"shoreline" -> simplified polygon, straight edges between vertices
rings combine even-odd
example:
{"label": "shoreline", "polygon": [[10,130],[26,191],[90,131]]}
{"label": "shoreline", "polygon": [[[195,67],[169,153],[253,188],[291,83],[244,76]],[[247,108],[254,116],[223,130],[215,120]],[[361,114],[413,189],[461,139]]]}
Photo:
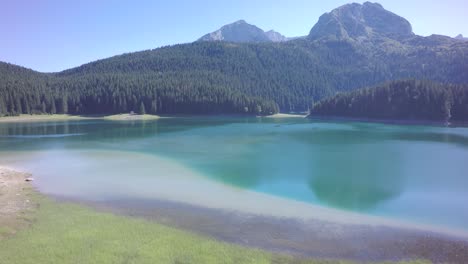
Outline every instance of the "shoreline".
{"label": "shoreline", "polygon": [[425,126],[454,128],[459,127],[468,127],[468,122],[448,122],[424,120],[411,120],[389,119],[365,118],[344,117],[336,116],[319,116],[295,114],[278,113],[278,114],[262,116],[238,115],[211,114],[203,115],[191,115],[179,114],[159,116],[160,115],[136,115],[125,114],[107,115],[64,115],[60,114],[48,115],[49,114],[33,115],[23,114],[19,116],[4,116],[0,117],[0,124],[5,123],[24,123],[47,122],[54,122],[77,121],[87,120],[92,121],[98,120],[109,121],[151,121],[170,118],[202,118],[241,117],[262,118],[274,120],[275,119],[294,119],[305,118],[312,121],[329,122],[341,122],[345,123],[350,122],[355,122],[370,123],[392,125]]}
{"label": "shoreline", "polygon": [[68,121],[91,120],[125,121],[146,121],[162,119],[183,117],[181,118],[208,117],[241,117],[264,118],[278,119],[289,118],[306,118],[308,115],[278,113],[278,114],[269,115],[265,116],[243,115],[231,114],[233,115],[218,114],[196,115],[186,115],[182,114],[166,115],[161,116],[159,115],[151,115],[147,114],[143,115],[133,114],[135,115],[127,114],[103,115],[85,115],[49,114],[32,115],[24,114],[17,116],[4,116],[0,117],[0,123],[20,123],[37,122],[60,121]]}
{"label": "shoreline", "polygon": [[[88,206],[76,203],[55,201],[53,197],[41,194],[26,181],[24,177],[31,175],[10,170],[0,167],[0,246],[0,259],[6,263],[89,263],[99,262],[108,263],[127,263],[131,259],[131,263],[158,263],[162,260],[168,263],[177,263],[181,260],[191,260],[190,263],[217,263],[212,260],[228,258],[229,263],[298,263],[292,255],[282,255],[250,247],[243,247],[233,243],[228,243],[181,229],[135,217],[129,217],[96,210]],[[20,203],[32,204],[28,210],[5,210],[5,208],[21,208]],[[316,263],[316,260],[305,260],[301,263]]]}
{"label": "shoreline", "polygon": [[295,257],[302,258],[341,260],[363,262],[373,262],[401,261],[415,259],[431,260],[435,263],[465,263],[468,258],[468,239],[461,239],[448,235],[438,233],[384,226],[371,226],[364,224],[344,224],[321,220],[302,220],[295,218],[266,216],[234,211],[201,207],[183,203],[161,200],[157,201],[133,200],[114,200],[95,202],[71,200],[66,198],[55,197],[60,201],[68,201],[88,206],[97,210],[125,216],[140,218],[206,236],[212,237],[218,240],[277,253],[291,255]]}
{"label": "shoreline", "polygon": [[122,121],[128,121],[151,120],[156,120],[162,118],[168,118],[155,115],[132,115],[128,114],[106,115],[63,115],[59,114],[51,115],[43,114],[45,115],[31,115],[23,114],[19,116],[8,116],[0,117],[0,123],[21,123],[36,122],[59,121],[68,121],[91,120],[99,120]]}
{"label": "shoreline", "polygon": [[[263,215],[226,209],[204,207],[176,201],[135,199],[97,201],[86,201],[79,199],[73,199],[46,194],[58,203],[70,203],[81,205],[102,212],[134,218],[139,218],[178,229],[213,238],[217,240],[236,244],[250,248],[256,248],[270,252],[290,255],[301,258],[345,259],[359,262],[378,261],[397,261],[413,259],[427,259],[435,262],[464,263],[468,258],[468,239],[463,239],[440,233],[423,230],[403,228],[397,226],[375,225],[370,225],[366,223],[354,223],[336,222],[325,219],[301,219],[292,217]],[[24,186],[24,175],[31,175],[7,170],[13,173]],[[0,171],[5,171],[4,167],[0,166]]]}
{"label": "shoreline", "polygon": [[302,114],[293,114],[283,113],[279,113],[277,114],[265,116],[263,117],[268,118],[278,119],[287,118],[306,118],[307,116],[306,114],[300,115]]}

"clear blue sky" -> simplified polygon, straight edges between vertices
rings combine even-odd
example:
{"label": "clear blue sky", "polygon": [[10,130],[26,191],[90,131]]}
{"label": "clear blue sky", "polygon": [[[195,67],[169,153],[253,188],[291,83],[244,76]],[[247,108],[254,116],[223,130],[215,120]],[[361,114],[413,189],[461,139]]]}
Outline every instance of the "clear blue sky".
{"label": "clear blue sky", "polygon": [[[59,71],[98,59],[129,52],[155,48],[161,46],[194,41],[206,33],[211,32],[223,25],[241,19],[256,25],[265,30],[274,29],[289,37],[306,35],[322,14],[351,1],[341,0],[318,1],[306,0],[238,0],[234,1],[196,0],[139,0],[82,0],[78,1],[48,0],[35,1],[29,0],[3,0],[0,6],[0,60],[16,64],[44,72]],[[379,0],[385,8],[406,18],[412,23],[415,33],[421,35],[440,34],[454,36],[461,33],[468,36],[468,0]]]}

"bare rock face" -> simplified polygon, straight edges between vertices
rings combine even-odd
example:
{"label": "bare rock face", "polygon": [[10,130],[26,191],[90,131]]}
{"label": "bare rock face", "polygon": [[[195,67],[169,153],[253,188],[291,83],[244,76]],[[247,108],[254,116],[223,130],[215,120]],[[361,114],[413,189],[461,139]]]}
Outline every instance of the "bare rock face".
{"label": "bare rock face", "polygon": [[342,6],[332,11],[321,16],[317,24],[311,30],[309,36],[310,39],[351,39],[359,40],[378,36],[399,40],[412,37],[414,36],[411,24],[405,19],[395,14],[384,9],[381,4],[367,2],[362,5],[355,3]]}
{"label": "bare rock face", "polygon": [[287,38],[278,32],[274,31],[275,30],[271,30],[266,32],[265,33],[269,39],[273,42],[281,42],[288,41],[288,38]]}
{"label": "bare rock face", "polygon": [[255,42],[253,43],[266,42],[280,42],[285,41],[288,39],[279,33],[272,30],[267,32],[266,32],[254,25],[248,24],[245,20],[240,20],[230,24],[226,25],[222,27],[218,30],[203,36],[197,41],[221,41],[242,43]]}

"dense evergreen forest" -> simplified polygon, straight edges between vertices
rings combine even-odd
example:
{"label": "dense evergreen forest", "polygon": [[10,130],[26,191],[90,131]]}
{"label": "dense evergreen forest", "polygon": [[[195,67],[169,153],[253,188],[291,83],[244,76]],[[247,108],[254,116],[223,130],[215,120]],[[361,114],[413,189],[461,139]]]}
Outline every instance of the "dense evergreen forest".
{"label": "dense evergreen forest", "polygon": [[244,114],[267,115],[279,112],[277,104],[271,100],[246,95],[236,90],[223,89],[223,87],[212,84],[209,78],[188,84],[184,83],[183,79],[174,78],[169,82],[165,82],[156,75],[148,74],[135,75],[127,74],[88,74],[84,76],[61,77],[50,74],[41,74],[22,68],[7,64],[0,64],[0,115],[36,114],[47,113],[51,114],[60,113],[83,115],[128,113],[132,111],[142,114],[209,114],[213,113],[222,114]]}
{"label": "dense evergreen forest", "polygon": [[404,81],[394,81],[375,87],[362,89],[344,93],[340,93],[330,98],[324,99],[314,104],[311,110],[310,117],[341,117],[360,118],[406,120],[419,120],[449,122],[468,122],[468,85],[455,85],[441,84],[428,81],[406,80]]}
{"label": "dense evergreen forest", "polygon": [[263,115],[279,112],[307,111],[312,103],[336,93],[379,84],[386,81],[409,78],[433,80],[444,83],[468,83],[468,43],[446,39],[440,39],[417,37],[399,42],[379,39],[369,42],[357,42],[353,40],[317,40],[303,39],[281,43],[246,43],[198,42],[121,55],[91,63],[58,73],[40,73],[5,63],[0,63],[0,115],[13,115],[24,113],[112,114],[134,111],[156,114],[206,114],[241,113]]}

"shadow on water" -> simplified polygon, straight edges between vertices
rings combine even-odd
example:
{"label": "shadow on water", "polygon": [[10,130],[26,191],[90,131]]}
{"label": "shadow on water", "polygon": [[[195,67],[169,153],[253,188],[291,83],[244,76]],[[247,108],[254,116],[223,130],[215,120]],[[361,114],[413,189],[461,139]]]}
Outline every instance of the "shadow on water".
{"label": "shadow on water", "polygon": [[[383,203],[399,197],[404,191],[408,175],[407,169],[418,165],[408,165],[403,152],[406,147],[394,146],[399,141],[406,141],[410,144],[415,142],[426,143],[437,143],[450,144],[464,147],[468,147],[468,137],[443,128],[419,127],[385,126],[373,124],[349,124],[348,128],[325,128],[308,131],[291,133],[291,137],[311,147],[310,152],[307,156],[312,167],[308,182],[310,189],[316,196],[319,201],[332,206],[347,209],[365,211],[371,210]],[[425,155],[421,152],[419,159],[423,165]],[[416,145],[412,145],[412,149],[419,149]],[[419,171],[425,171],[420,166]]]}
{"label": "shadow on water", "polygon": [[405,185],[403,175],[398,172],[398,168],[393,161],[388,160],[379,162],[374,160],[364,161],[365,166],[362,159],[366,159],[366,156],[354,157],[344,157],[339,154],[323,154],[318,158],[312,162],[317,169],[311,177],[308,183],[311,190],[321,202],[336,207],[353,210],[366,211],[376,208],[380,204],[397,197],[403,192]]}

